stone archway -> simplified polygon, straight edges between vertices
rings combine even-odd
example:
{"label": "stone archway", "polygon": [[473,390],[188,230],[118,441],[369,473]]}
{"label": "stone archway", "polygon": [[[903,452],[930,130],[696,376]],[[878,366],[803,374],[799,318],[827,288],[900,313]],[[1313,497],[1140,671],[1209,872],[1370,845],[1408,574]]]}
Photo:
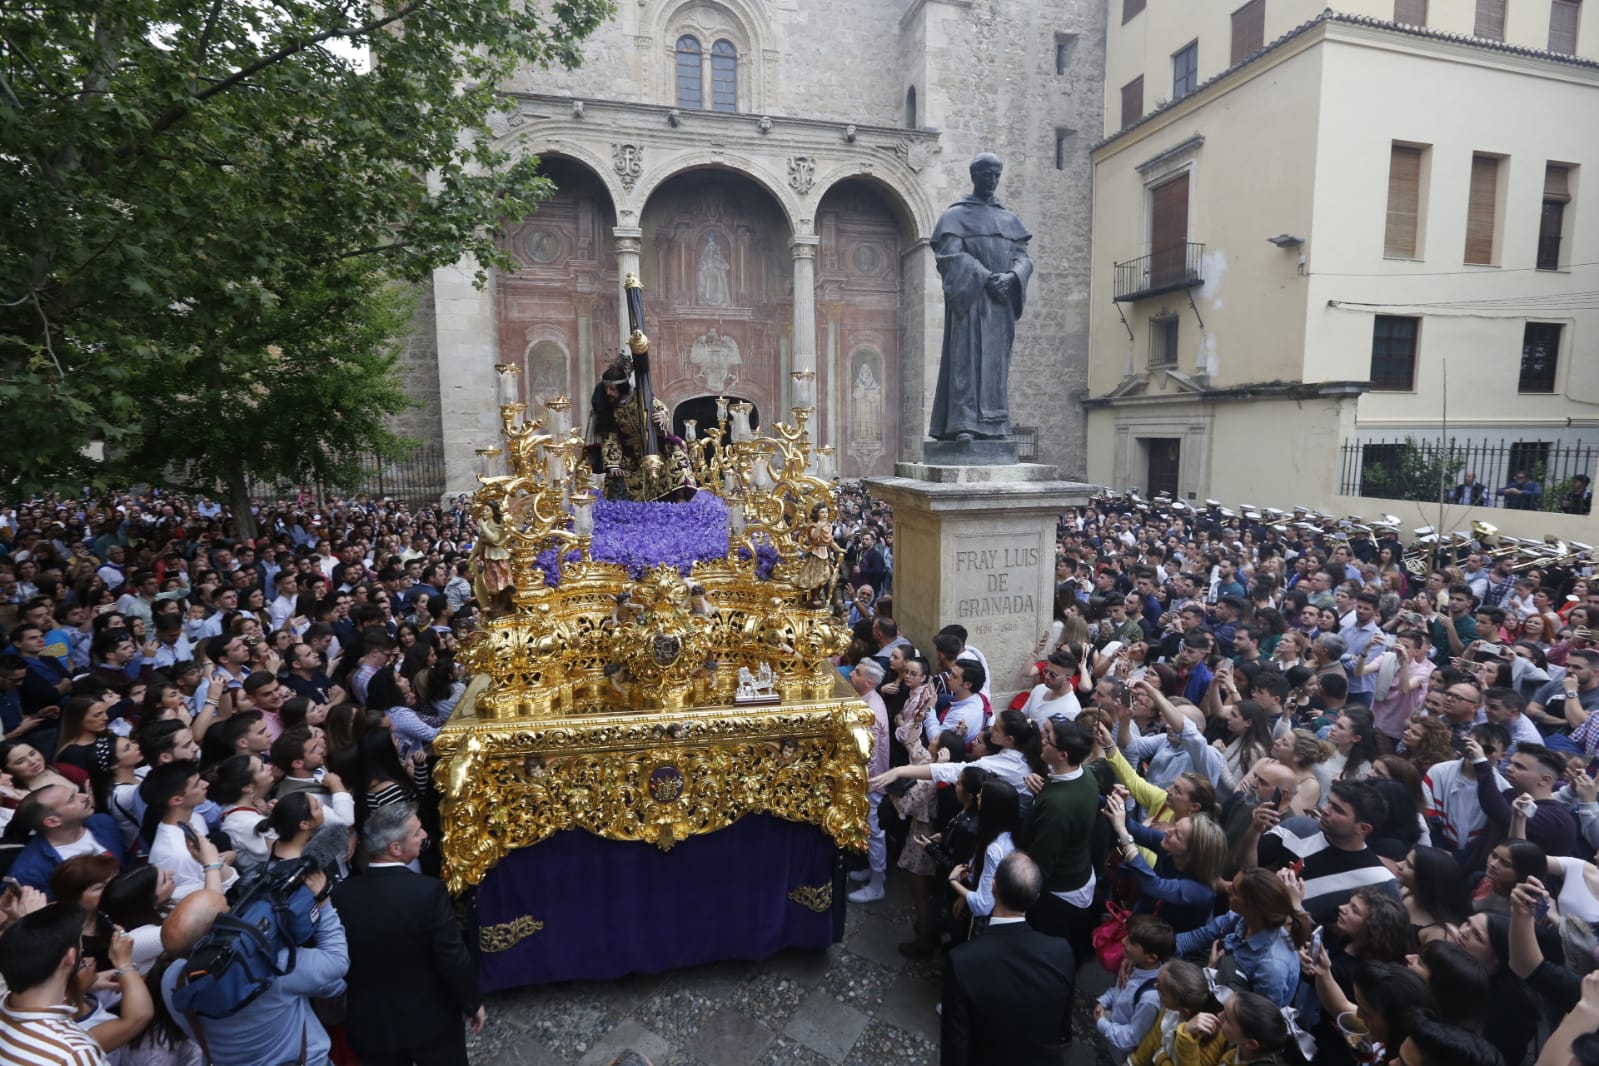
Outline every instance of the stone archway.
{"label": "stone archway", "polygon": [[521,384],[523,400],[531,405],[560,391],[574,400],[573,418],[580,423],[586,415],[592,385],[621,348],[616,302],[620,288],[614,249],[615,208],[603,180],[586,165],[558,155],[545,155],[541,164],[542,172],[554,182],[558,191],[532,215],[508,228],[504,244],[517,263],[517,270],[496,274],[496,305],[499,322],[499,362],[523,365]]}
{"label": "stone archway", "polygon": [[[904,206],[889,199],[873,181],[849,178],[829,188],[818,208],[817,306],[818,428],[820,439],[836,445],[840,476],[847,478],[892,474],[899,451],[903,398],[921,395],[907,384],[900,353],[919,354],[919,340],[905,337],[905,252],[910,240]],[[917,400],[912,400],[907,418],[916,418]]]}
{"label": "stone archway", "polygon": [[744,175],[721,169],[700,169],[667,179],[652,192],[641,213],[641,280],[645,286],[655,393],[671,409],[694,397],[735,395],[750,399],[761,411],[782,407],[792,354],[793,274],[787,218],[781,206],[759,184]]}

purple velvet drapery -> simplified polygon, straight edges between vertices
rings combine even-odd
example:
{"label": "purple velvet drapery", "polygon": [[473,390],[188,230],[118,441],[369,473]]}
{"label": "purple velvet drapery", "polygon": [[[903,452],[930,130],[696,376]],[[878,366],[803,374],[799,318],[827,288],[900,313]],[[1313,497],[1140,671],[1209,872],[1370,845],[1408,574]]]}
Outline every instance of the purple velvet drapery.
{"label": "purple velvet drapery", "polygon": [[[691,837],[665,852],[650,843],[609,841],[580,830],[561,831],[538,845],[514,851],[492,869],[477,890],[477,920],[483,931],[529,917],[543,925],[504,950],[478,952],[483,991],[574,979],[609,979],[635,972],[652,972],[722,960],[763,958],[787,947],[824,949],[841,935],[844,900],[842,865],[836,844],[820,828],[767,815],[747,815],[725,830]],[[831,905],[821,913],[790,897],[799,888],[831,891]],[[799,893],[814,904],[818,895]]]}

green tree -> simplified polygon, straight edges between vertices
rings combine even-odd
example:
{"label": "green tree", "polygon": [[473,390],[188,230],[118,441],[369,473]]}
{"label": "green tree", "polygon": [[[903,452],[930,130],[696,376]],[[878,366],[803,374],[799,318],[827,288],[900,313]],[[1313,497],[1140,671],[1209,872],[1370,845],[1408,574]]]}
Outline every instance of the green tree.
{"label": "green tree", "polygon": [[1453,452],[1431,442],[1420,442],[1408,436],[1405,442],[1382,460],[1363,465],[1361,490],[1363,495],[1377,498],[1437,502],[1452,485],[1465,464],[1464,459],[1454,457]]}
{"label": "green tree", "polygon": [[[483,266],[510,266],[497,244],[503,219],[521,219],[550,191],[533,158],[512,156],[491,144],[486,123],[503,101],[497,91],[519,67],[577,63],[579,43],[610,13],[611,0],[410,0],[387,10],[363,0],[27,0],[0,6],[0,389],[0,481],[13,490],[158,477],[174,458],[196,458],[232,473],[274,477],[333,471],[357,448],[395,446],[380,418],[399,404],[398,392],[383,383],[405,311],[385,281],[417,279],[466,255]],[[89,442],[104,442],[103,459],[86,452]]]}
{"label": "green tree", "polygon": [[185,388],[164,388],[157,380],[138,384],[145,427],[122,465],[135,470],[167,470],[173,480],[202,491],[224,484],[245,532],[250,532],[248,480],[252,477],[338,485],[356,481],[361,460],[369,455],[398,456],[409,446],[386,426],[386,417],[404,410],[410,404],[393,373],[399,350],[395,340],[407,327],[412,303],[406,290],[386,282],[376,271],[354,267],[353,262],[323,276],[306,280],[253,315],[236,320],[215,347],[254,355],[228,366],[219,358],[196,364]]}

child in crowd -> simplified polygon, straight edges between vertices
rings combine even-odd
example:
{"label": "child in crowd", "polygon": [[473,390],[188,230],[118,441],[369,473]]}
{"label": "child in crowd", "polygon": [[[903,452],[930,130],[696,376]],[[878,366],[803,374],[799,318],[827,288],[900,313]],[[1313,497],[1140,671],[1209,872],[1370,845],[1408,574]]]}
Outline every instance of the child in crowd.
{"label": "child in crowd", "polygon": [[1123,943],[1124,959],[1118,982],[1098,998],[1095,1009],[1096,1027],[1118,1061],[1133,1053],[1155,1022],[1161,1010],[1161,1000],[1157,986],[1162,966],[1175,955],[1176,936],[1169,922],[1150,914],[1135,914],[1129,919]]}

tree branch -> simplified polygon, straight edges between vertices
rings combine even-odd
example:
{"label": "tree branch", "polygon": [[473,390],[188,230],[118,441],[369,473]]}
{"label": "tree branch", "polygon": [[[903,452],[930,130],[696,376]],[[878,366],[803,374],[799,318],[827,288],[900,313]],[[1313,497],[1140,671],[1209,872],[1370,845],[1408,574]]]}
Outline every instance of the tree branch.
{"label": "tree branch", "polygon": [[43,327],[43,340],[45,349],[54,365],[60,379],[64,381],[66,376],[60,360],[55,352],[50,338],[51,328],[49,320],[36,291],[30,293],[34,305],[39,314]]}
{"label": "tree branch", "polygon": [[[153,138],[184,119],[193,106],[234,87],[254,74],[329,40],[337,38],[348,38],[371,34],[401,20],[427,4],[430,0],[413,0],[391,14],[358,27],[330,30],[302,39],[291,39],[288,44],[260,58],[198,93],[187,103],[170,108],[151,124],[149,136]],[[129,155],[143,149],[130,146],[118,151],[119,156]]]}
{"label": "tree branch", "polygon": [[197,79],[210,43],[210,38],[223,5],[224,0],[215,0],[208,12],[197,44],[193,61],[194,74]]}
{"label": "tree branch", "polygon": [[366,247],[339,253],[334,256],[334,261],[341,261],[391,251],[400,250],[409,246],[404,242],[392,242],[387,244]]}

